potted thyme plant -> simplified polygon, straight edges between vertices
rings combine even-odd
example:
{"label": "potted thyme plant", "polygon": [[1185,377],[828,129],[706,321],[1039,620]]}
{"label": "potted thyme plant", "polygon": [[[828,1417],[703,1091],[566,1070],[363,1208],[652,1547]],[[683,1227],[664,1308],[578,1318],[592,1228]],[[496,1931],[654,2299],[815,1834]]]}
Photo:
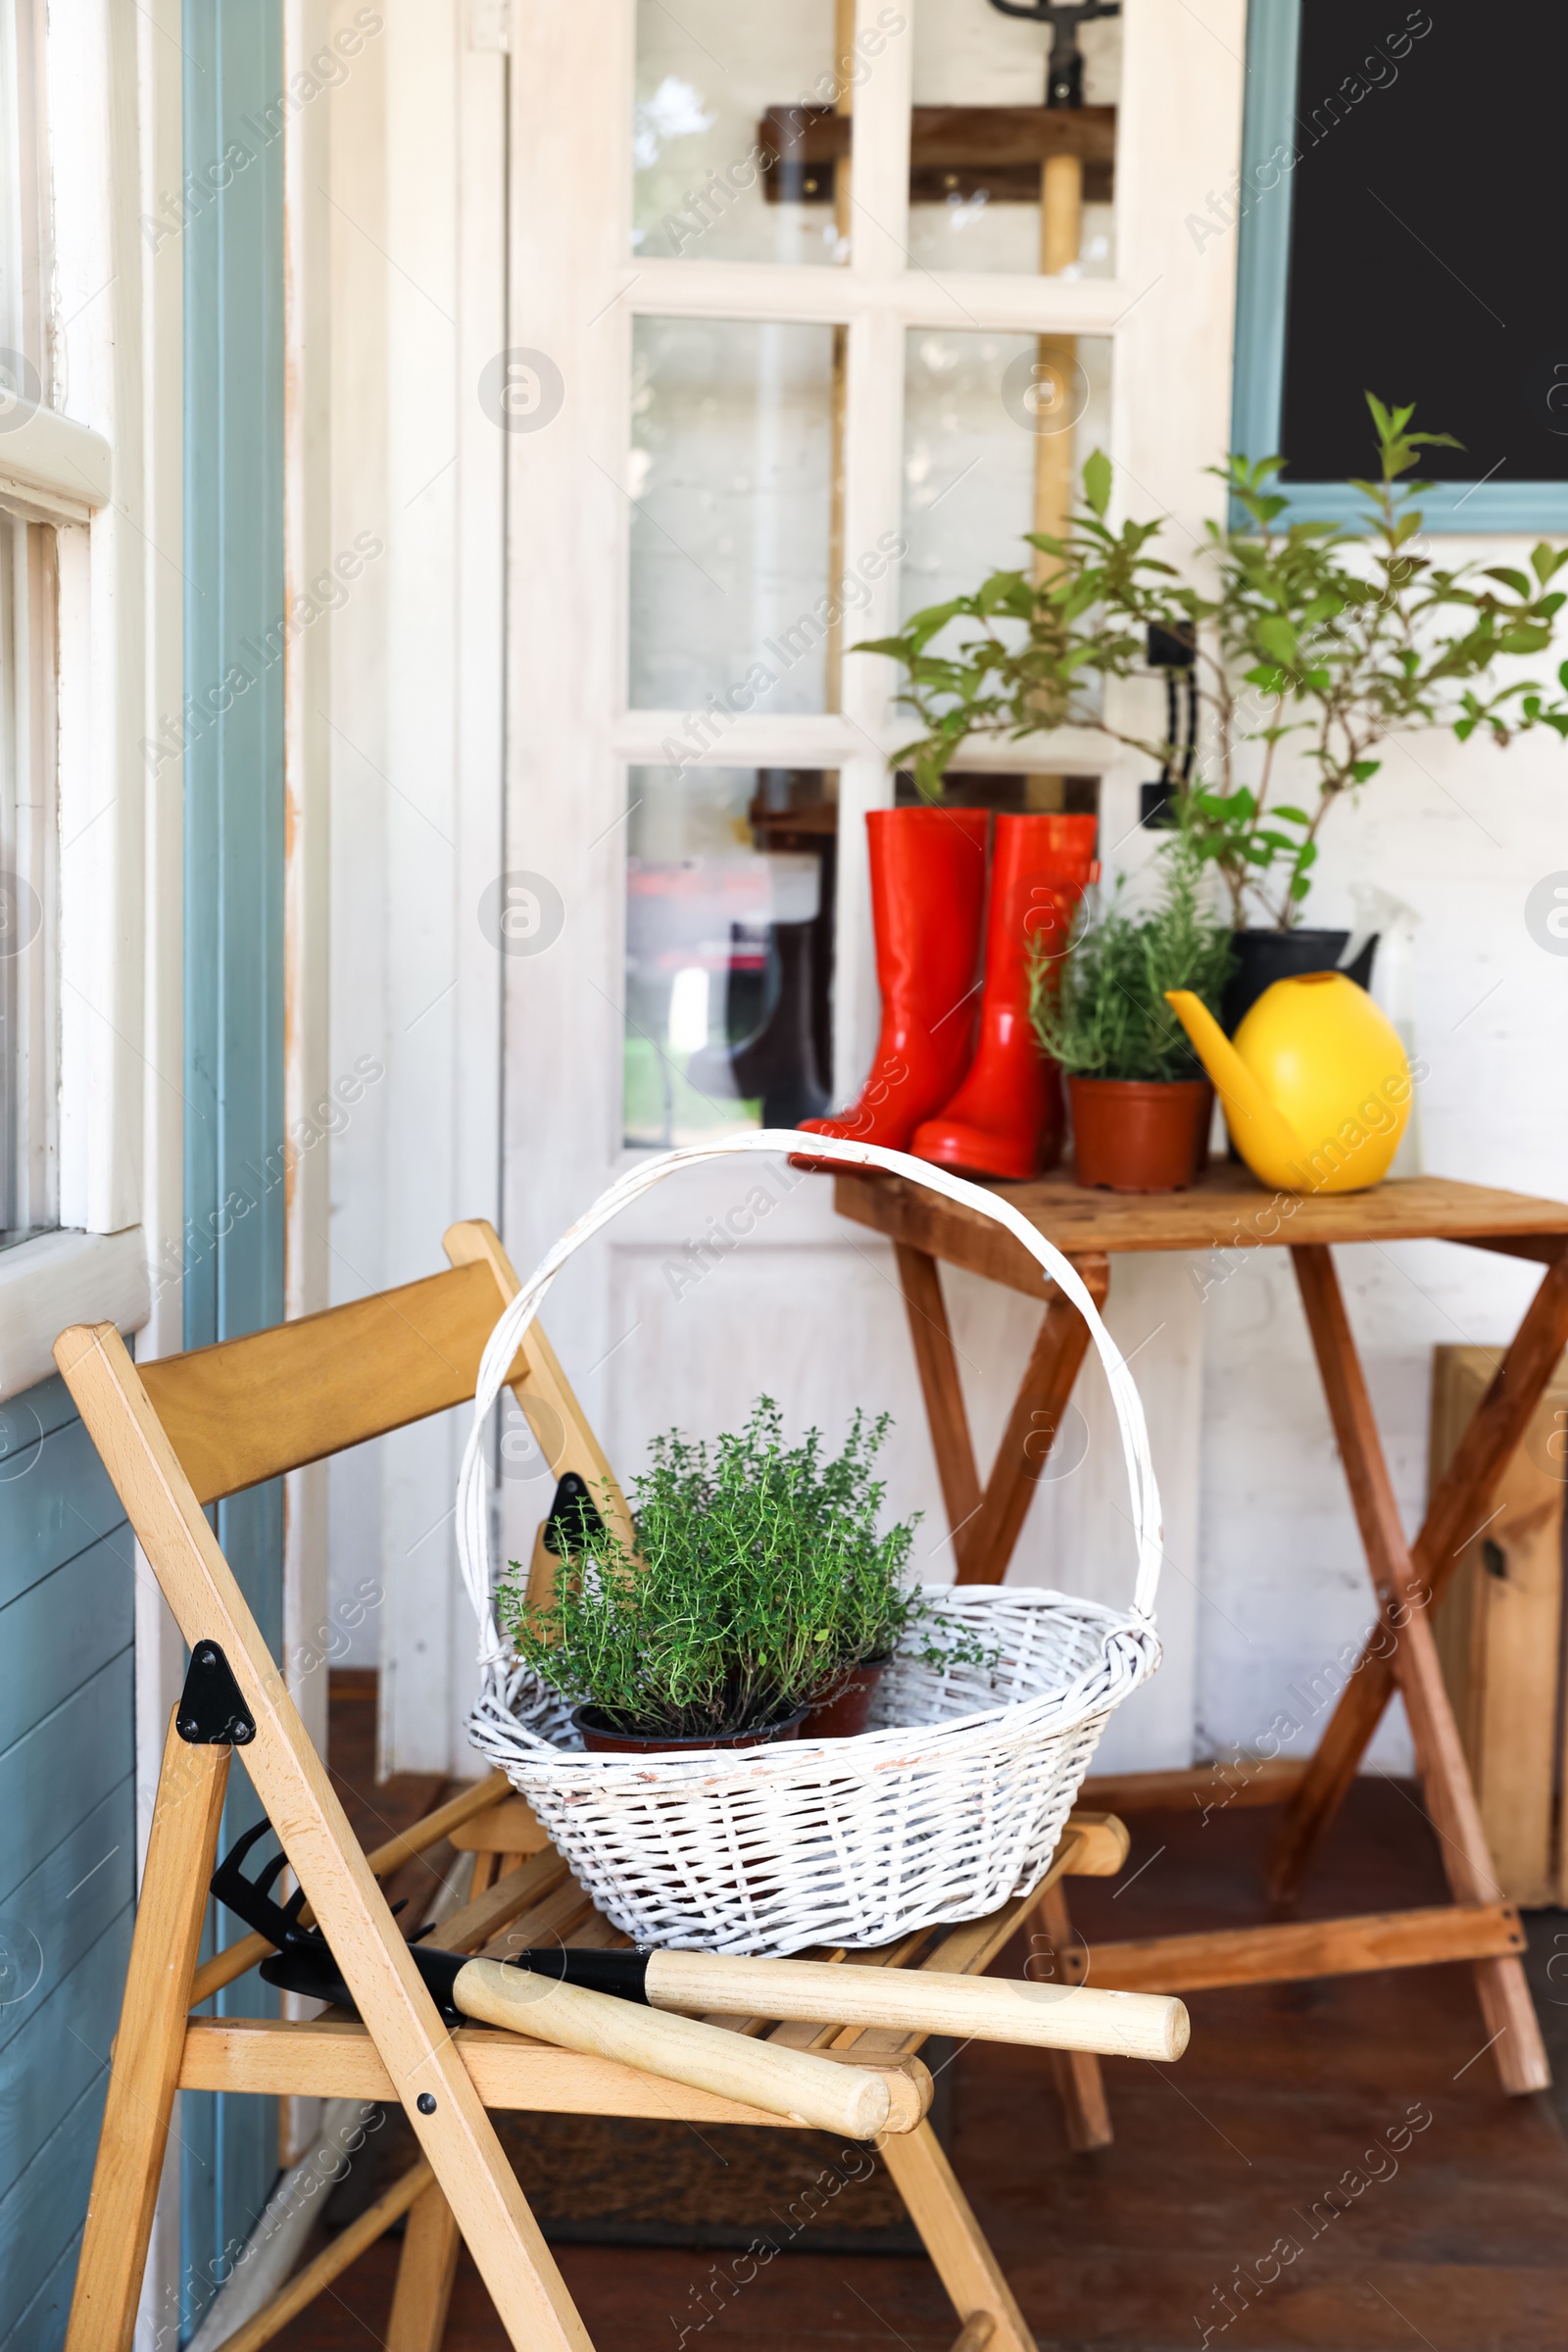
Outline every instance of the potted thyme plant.
{"label": "potted thyme plant", "polygon": [[1212,1091],[1165,996],[1166,989],[1190,989],[1216,1014],[1229,964],[1230,934],[1202,909],[1202,866],[1196,844],[1183,832],[1159,861],[1160,897],[1142,920],[1124,905],[1122,882],[1097,921],[1081,912],[1059,981],[1045,959],[1037,959],[1031,972],[1031,1013],[1038,1044],[1067,1074],[1078,1182],[1129,1193],[1182,1190],[1196,1180],[1205,1162]]}
{"label": "potted thyme plant", "polygon": [[[653,1441],[650,1466],[632,1485],[635,1553],[605,1527],[586,1537],[584,1519],[557,1525],[563,1561],[553,1601],[529,1611],[517,1562],[499,1594],[500,1616],[520,1656],[546,1684],[575,1703],[574,1722],[587,1747],[611,1751],[752,1745],[783,1738],[846,1736],[862,1728],[875,1680],[902,1637],[920,1627],[927,1606],[906,1576],[916,1520],[879,1527],[886,1489],[871,1472],[891,1423],[856,1412],[842,1452],[830,1459],[815,1428],[796,1447],[785,1445],[780,1407],[763,1396],[743,1428],[707,1445],[670,1432]],[[926,1626],[920,1651],[934,1663],[969,1655],[962,1634]]]}
{"label": "potted thyme plant", "polygon": [[[1423,482],[1409,478],[1424,446],[1457,446],[1449,436],[1412,431],[1413,407],[1389,407],[1367,393],[1378,463],[1376,477],[1350,483],[1365,503],[1360,529],[1305,520],[1278,527],[1286,503],[1274,485],[1285,459],[1233,456],[1214,471],[1227,487],[1227,520],[1208,523],[1200,586],[1184,580],[1152,551],[1161,522],[1107,522],[1113,481],[1109,460],[1097,451],[1084,466],[1084,509],[1064,536],[1027,535],[1050,562],[1039,581],[1022,570],[998,570],[974,593],[917,612],[900,634],[857,648],[896,658],[923,733],[897,755],[927,799],[940,800],[952,758],[971,734],[1025,736],[1066,725],[1094,728],[1158,760],[1167,776],[1191,767],[1189,746],[1126,730],[1105,688],[1156,666],[1190,678],[1197,765],[1176,790],[1176,814],[1224,887],[1237,952],[1223,1009],[1230,1028],[1268,981],[1337,961],[1348,935],[1300,929],[1323,826],[1338,802],[1356,795],[1380,770],[1376,750],[1394,729],[1448,727],[1461,742],[1482,731],[1500,746],[1542,724],[1568,738],[1568,706],[1534,679],[1497,680],[1500,662],[1549,649],[1565,595],[1552,584],[1568,554],[1538,543],[1526,570],[1502,565],[1440,568],[1421,550]],[[930,650],[956,620],[979,625],[951,652]]]}

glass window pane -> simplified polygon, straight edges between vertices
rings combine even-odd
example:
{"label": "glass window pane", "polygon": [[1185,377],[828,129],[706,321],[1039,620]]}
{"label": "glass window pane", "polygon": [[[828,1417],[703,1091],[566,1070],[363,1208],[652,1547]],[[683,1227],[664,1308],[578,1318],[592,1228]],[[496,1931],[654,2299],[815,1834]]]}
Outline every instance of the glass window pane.
{"label": "glass window pane", "polygon": [[975,589],[993,568],[1029,567],[1034,556],[1020,536],[1031,529],[1058,530],[1079,491],[1084,461],[1109,436],[1110,340],[914,329],[906,340],[904,534],[907,547],[901,581],[903,615]]}
{"label": "glass window pane", "polygon": [[1082,71],[1076,85],[1064,54],[1062,78],[1081,92],[1080,104],[1046,103],[1053,53],[1049,27],[1006,17],[975,0],[920,0],[914,14],[909,250],[912,264],[930,269],[1106,276],[1114,272],[1113,165],[1121,52],[1120,19],[1101,19],[1082,24],[1075,35]]}
{"label": "glass window pane", "polygon": [[624,1134],[629,1145],[663,1147],[760,1127],[790,1127],[828,1108],[831,1086],[832,966],[838,777],[820,770],[647,768],[630,771],[624,1053]]}
{"label": "glass window pane", "polygon": [[632,247],[640,257],[766,261],[797,265],[835,265],[848,260],[850,106],[856,81],[869,67],[836,30],[836,0],[683,0],[677,15],[657,0],[638,0]]}
{"label": "glass window pane", "polygon": [[836,336],[833,326],[644,318],[636,324],[631,457],[630,703],[688,712],[694,750],[711,741],[741,712],[820,711],[837,642],[827,589],[832,564]]}
{"label": "glass window pane", "polygon": [[54,530],[0,514],[0,1248],[57,1222],[58,1000],[56,983],[57,818],[54,710],[56,573]]}

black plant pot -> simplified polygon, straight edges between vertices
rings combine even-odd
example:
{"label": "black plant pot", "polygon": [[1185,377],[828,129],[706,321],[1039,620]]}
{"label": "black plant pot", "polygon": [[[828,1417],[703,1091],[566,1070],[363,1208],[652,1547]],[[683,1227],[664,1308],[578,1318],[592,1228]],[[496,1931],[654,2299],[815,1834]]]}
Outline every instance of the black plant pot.
{"label": "black plant pot", "polygon": [[[1352,935],[1345,930],[1298,928],[1286,932],[1275,929],[1244,929],[1233,934],[1231,970],[1222,994],[1221,1026],[1230,1037],[1256,1000],[1278,980],[1340,968],[1339,960]],[[1369,988],[1378,939],[1372,935],[1346,973],[1362,988]]]}

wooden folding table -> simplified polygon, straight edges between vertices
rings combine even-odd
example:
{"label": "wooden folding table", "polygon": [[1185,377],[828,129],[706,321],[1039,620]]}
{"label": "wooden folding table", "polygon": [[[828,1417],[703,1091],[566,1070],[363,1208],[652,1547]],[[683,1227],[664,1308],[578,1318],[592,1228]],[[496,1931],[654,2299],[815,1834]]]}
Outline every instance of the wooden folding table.
{"label": "wooden folding table", "polygon": [[[1090,1802],[1184,1804],[1205,1793],[1281,1808],[1268,1889],[1286,1909],[1396,1688],[1405,1704],[1426,1801],[1453,1898],[1441,1908],[1305,1923],[1286,1918],[1256,1929],[1075,1948],[1059,1889],[1051,1921],[1066,1973],[1110,1987],[1174,1991],[1469,1959],[1501,2082],[1513,2093],[1544,2088],[1550,2077],[1520,1956],[1525,1944],[1516,1910],[1502,1901],[1434,1642],[1429,1609],[1490,1510],[1493,1486],[1525,1431],[1568,1340],[1568,1205],[1431,1177],[1391,1182],[1361,1194],[1309,1197],[1271,1195],[1236,1167],[1215,1167],[1191,1192],[1128,1197],[1081,1188],[1062,1175],[997,1189],[1073,1261],[1099,1303],[1107,1292],[1110,1259],[1121,1252],[1290,1250],[1376,1596],[1378,1618],[1311,1759],[1244,1760],[1220,1780],[1221,1766],[1087,1785]],[[1002,1581],[1089,1344],[1082,1316],[998,1224],[896,1177],[879,1174],[836,1179],[837,1211],[893,1242],[961,1584]],[[1373,1245],[1435,1238],[1539,1262],[1546,1269],[1516,1336],[1438,1486],[1419,1536],[1405,1539],[1332,1256],[1333,1245]],[[937,1267],[943,1261],[1044,1299],[1045,1314],[989,1479],[981,1485]],[[1076,2144],[1097,2145],[1108,2135],[1090,2059],[1079,2073],[1092,2103],[1075,2118]]]}

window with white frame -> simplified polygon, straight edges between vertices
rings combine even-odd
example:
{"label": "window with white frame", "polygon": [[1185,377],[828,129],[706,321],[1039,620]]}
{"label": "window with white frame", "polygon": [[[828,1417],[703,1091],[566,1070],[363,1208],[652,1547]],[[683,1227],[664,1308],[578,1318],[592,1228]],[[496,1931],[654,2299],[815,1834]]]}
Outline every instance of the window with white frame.
{"label": "window with white frame", "polygon": [[[57,642],[58,583],[56,529],[33,502],[38,484],[14,480],[0,514],[0,1248],[58,1223],[59,1040],[58,958]],[[30,445],[19,470],[29,473],[37,463],[33,417],[54,405],[57,375],[52,319],[52,217],[43,45],[44,10],[32,0],[14,0],[0,18],[0,477],[5,477],[11,443]]]}
{"label": "window with white frame", "polygon": [[[630,528],[623,1134],[629,1145],[665,1145],[743,1126],[796,1124],[844,1091],[833,1059],[845,944],[844,860],[898,723],[891,665],[854,648],[1029,554],[1021,535],[1061,525],[1085,457],[1109,442],[1115,324],[1127,301],[1117,283],[1116,155],[1123,29],[1116,9],[1086,9],[1070,42],[985,0],[906,0],[874,10],[848,0],[687,0],[677,17],[656,0],[638,0],[631,205]],[[1002,808],[1096,808],[1096,778],[1046,772],[1004,753],[956,777],[953,797]]]}

